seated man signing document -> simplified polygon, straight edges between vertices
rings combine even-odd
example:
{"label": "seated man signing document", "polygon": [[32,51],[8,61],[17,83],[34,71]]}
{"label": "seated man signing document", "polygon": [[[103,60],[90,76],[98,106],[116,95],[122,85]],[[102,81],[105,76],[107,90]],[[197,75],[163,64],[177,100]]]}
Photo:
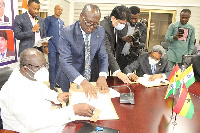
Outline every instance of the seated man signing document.
{"label": "seated man signing document", "polygon": [[[155,81],[153,80],[162,78],[165,79],[170,75],[171,71],[171,70],[168,65],[167,59],[163,57],[165,53],[165,51],[163,47],[159,45],[156,45],[152,48],[151,52],[147,53],[144,54],[139,56],[138,59],[129,65],[127,65],[124,69],[124,73],[126,73],[129,77],[131,80],[135,81],[139,78],[137,77],[142,77],[144,74],[151,75],[149,78],[149,81]],[[133,72],[136,71],[136,73]]]}
{"label": "seated man signing document", "polygon": [[43,55],[39,50],[32,48],[28,48],[21,52],[20,57],[20,68],[16,68],[11,75],[6,83],[5,83],[0,92],[0,97],[1,117],[3,121],[3,128],[6,129],[16,131],[20,133],[61,133],[66,124],[70,122],[75,120],[75,115],[86,116],[91,117],[95,108],[92,106],[84,103],[66,107],[58,109],[51,110],[51,101],[57,104],[61,102],[66,102],[70,94],[65,92],[60,94],[52,90],[45,85],[42,81],[48,81],[48,71],[46,67],[47,63]]}

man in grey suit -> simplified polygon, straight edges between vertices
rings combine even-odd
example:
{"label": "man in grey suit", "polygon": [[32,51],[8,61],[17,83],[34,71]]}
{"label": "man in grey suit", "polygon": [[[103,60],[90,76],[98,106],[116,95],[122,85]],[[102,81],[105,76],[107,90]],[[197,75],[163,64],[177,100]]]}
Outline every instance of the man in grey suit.
{"label": "man in grey suit", "polygon": [[9,22],[9,18],[4,14],[5,4],[4,0],[0,0],[0,22]]}
{"label": "man in grey suit", "polygon": [[[40,17],[37,17],[40,7],[40,3],[39,0],[29,0],[28,3],[28,12],[26,12],[22,14],[16,16],[14,22],[14,28],[15,38],[19,40],[20,40],[19,49],[18,55],[19,54],[25,49],[28,48],[32,48],[37,41],[47,36],[46,35],[44,20]],[[37,47],[40,51],[44,51],[47,55],[48,47],[47,49],[48,42],[42,43],[43,47]]]}
{"label": "man in grey suit", "polygon": [[[59,60],[61,69],[61,72],[58,71],[57,81],[63,91],[65,92],[69,90],[69,82],[73,82],[81,85],[86,95],[86,96],[90,95],[90,97],[97,97],[96,92],[97,91],[94,86],[90,83],[91,79],[92,75],[94,68],[94,59],[97,58],[99,65],[99,77],[97,81],[97,88],[102,92],[108,92],[108,88],[106,80],[108,69],[108,57],[105,49],[104,40],[105,32],[103,28],[98,23],[101,15],[100,10],[97,5],[88,4],[84,6],[84,7],[81,13],[78,21],[71,25],[61,30],[59,42],[58,46],[60,55]],[[89,49],[90,53],[89,51],[90,56],[87,55],[89,54],[84,52]],[[86,60],[87,57],[90,57],[90,61]],[[87,63],[91,64],[88,67]],[[90,48],[87,46],[90,45]]]}
{"label": "man in grey suit", "polygon": [[[149,81],[153,81],[156,79],[162,78],[165,79],[170,75],[171,71],[171,69],[169,68],[167,59],[164,56],[165,52],[164,48],[160,45],[156,45],[152,48],[151,52],[147,53],[144,54],[139,56],[137,60],[136,60],[132,63],[131,64],[126,66],[124,70],[124,72],[128,75],[131,80],[135,81],[139,78],[137,77],[141,77],[145,74],[152,75],[149,77]],[[135,70],[136,72],[136,73],[134,72]]]}

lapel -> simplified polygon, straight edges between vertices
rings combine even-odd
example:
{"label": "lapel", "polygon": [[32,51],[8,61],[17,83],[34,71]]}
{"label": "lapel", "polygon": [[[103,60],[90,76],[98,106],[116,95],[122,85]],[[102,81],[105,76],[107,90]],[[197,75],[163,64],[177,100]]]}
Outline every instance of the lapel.
{"label": "lapel", "polygon": [[160,69],[162,65],[162,61],[161,63],[162,57],[161,60],[156,64],[156,68],[155,73],[157,73],[155,74],[160,73]]}
{"label": "lapel", "polygon": [[22,15],[25,23],[26,24],[29,26],[30,26],[31,30],[33,28],[32,24],[30,20],[29,16],[27,12],[26,12]]}
{"label": "lapel", "polygon": [[78,20],[75,24],[75,44],[79,52],[82,56],[84,59],[85,52],[84,41],[82,33],[80,27],[80,23]]}
{"label": "lapel", "polygon": [[147,67],[148,71],[152,74],[151,65],[149,63],[149,58],[148,60],[149,54],[148,52],[145,57],[145,60],[147,61],[144,62]]}

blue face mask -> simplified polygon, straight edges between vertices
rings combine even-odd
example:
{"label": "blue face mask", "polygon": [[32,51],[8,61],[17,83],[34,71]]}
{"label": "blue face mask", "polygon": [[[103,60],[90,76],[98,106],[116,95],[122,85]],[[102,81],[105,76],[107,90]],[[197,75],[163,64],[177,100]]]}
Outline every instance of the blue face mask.
{"label": "blue face mask", "polygon": [[125,26],[125,24],[118,23],[118,25],[114,27],[118,30],[122,30]]}

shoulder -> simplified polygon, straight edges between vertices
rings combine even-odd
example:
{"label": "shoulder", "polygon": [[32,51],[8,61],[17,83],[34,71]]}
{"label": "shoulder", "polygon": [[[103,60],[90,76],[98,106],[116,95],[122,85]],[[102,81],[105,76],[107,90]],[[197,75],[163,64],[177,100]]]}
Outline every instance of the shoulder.
{"label": "shoulder", "polygon": [[192,24],[188,23],[188,25],[191,29],[195,29],[195,28]]}

